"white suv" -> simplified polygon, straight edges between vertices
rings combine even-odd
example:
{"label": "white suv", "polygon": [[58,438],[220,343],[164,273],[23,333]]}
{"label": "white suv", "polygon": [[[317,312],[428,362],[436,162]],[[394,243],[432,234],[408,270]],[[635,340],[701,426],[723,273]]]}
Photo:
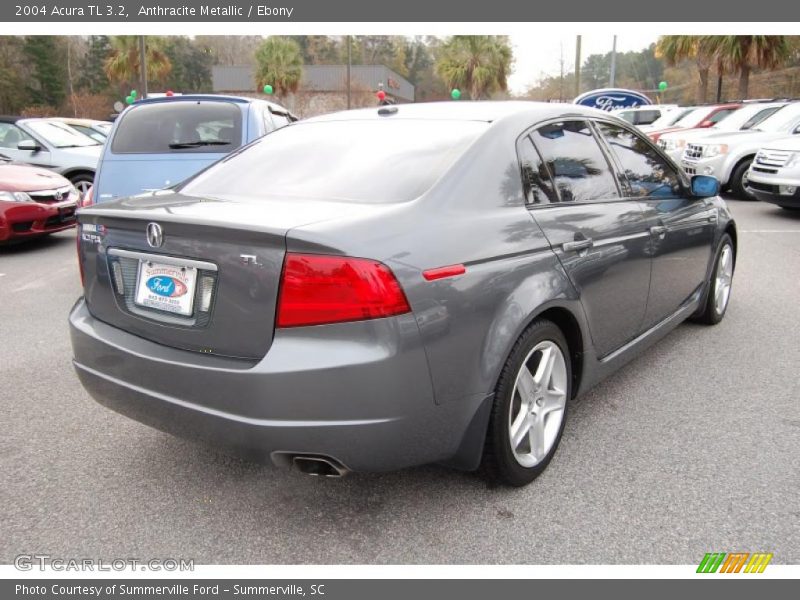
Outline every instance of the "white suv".
{"label": "white suv", "polygon": [[771,103],[759,103],[747,104],[738,110],[734,111],[710,128],[680,130],[663,134],[658,141],[658,146],[674,160],[679,164],[689,138],[695,141],[706,138],[717,133],[743,131],[756,127],[779,109],[787,104],[787,102],[773,102]]}
{"label": "white suv", "polygon": [[773,203],[785,209],[794,210],[800,210],[800,134],[777,141],[758,151],[747,174],[747,188],[758,200]]}
{"label": "white suv", "polygon": [[783,107],[752,129],[745,131],[715,133],[702,138],[688,138],[680,164],[689,176],[697,174],[716,176],[723,188],[728,188],[737,196],[744,199],[756,199],[745,187],[746,174],[758,150],[774,141],[800,132],[800,102],[794,102]]}

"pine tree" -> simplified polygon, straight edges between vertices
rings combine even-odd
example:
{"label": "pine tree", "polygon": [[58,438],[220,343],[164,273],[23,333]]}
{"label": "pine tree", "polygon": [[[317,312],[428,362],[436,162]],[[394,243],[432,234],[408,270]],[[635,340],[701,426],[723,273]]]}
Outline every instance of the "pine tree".
{"label": "pine tree", "polygon": [[64,54],[61,50],[58,37],[40,35],[42,36],[26,36],[23,49],[30,71],[30,82],[27,90],[32,104],[59,107],[65,99],[66,76],[64,63],[61,59]]}

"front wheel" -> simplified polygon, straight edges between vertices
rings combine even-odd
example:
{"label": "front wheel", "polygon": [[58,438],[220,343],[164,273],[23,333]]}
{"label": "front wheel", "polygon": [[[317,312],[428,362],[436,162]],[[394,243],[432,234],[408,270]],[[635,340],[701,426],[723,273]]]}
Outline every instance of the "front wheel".
{"label": "front wheel", "polygon": [[88,173],[80,173],[69,177],[70,181],[80,194],[80,198],[83,198],[88,190],[90,189],[93,184],[94,176]]}
{"label": "front wheel", "polygon": [[750,161],[745,161],[737,166],[732,173],[730,181],[730,186],[731,190],[736,197],[743,200],[758,200],[746,187],[746,175],[750,165]]}
{"label": "front wheel", "polygon": [[554,455],[564,429],[567,412],[567,402],[571,394],[571,367],[567,343],[560,329],[552,322],[538,319],[526,331],[515,345],[504,367],[496,388],[482,464],[484,472],[491,481],[521,488],[542,473]]}
{"label": "front wheel", "polygon": [[711,325],[715,325],[723,319],[727,309],[730,297],[734,267],[735,257],[732,240],[728,234],[723,234],[716,255],[714,268],[712,272],[705,305],[702,310],[694,319],[699,322]]}

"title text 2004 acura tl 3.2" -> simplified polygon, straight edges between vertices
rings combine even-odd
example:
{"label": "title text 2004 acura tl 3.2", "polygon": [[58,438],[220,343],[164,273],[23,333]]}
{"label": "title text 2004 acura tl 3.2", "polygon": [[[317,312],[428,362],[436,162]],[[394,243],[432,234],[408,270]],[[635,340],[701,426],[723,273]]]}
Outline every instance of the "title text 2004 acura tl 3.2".
{"label": "title text 2004 acura tl 3.2", "polygon": [[495,480],[518,486],[530,482],[549,464],[559,442],[571,400],[689,317],[711,324],[721,321],[728,305],[736,250],[736,229],[713,178],[697,176],[690,181],[657,148],[620,119],[576,106],[507,102],[394,106],[339,113],[289,125],[242,149],[174,189],[81,210],[79,258],[86,292],[70,315],[75,368],[84,386],[99,403],[156,428],[233,448],[252,457],[322,475],[394,469],[431,462],[484,471]]}

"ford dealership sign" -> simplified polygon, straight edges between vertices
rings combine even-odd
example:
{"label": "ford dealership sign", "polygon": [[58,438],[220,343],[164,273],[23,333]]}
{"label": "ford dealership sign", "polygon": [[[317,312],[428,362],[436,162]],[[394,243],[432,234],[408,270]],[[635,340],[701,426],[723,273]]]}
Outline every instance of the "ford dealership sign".
{"label": "ford dealership sign", "polygon": [[600,89],[587,92],[575,98],[574,103],[607,111],[623,108],[628,108],[652,104],[652,101],[646,96],[638,92],[630,90],[613,88]]}

